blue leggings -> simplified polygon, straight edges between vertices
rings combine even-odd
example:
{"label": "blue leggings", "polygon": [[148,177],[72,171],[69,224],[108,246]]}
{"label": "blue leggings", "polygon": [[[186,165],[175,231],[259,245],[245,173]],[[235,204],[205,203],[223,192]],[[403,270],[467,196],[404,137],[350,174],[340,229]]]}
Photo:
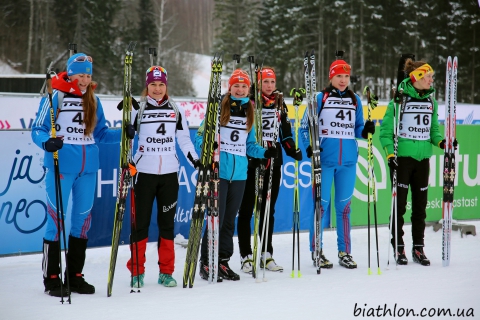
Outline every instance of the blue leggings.
{"label": "blue leggings", "polygon": [[[73,173],[61,173],[61,184],[64,216],[63,219],[65,219],[70,193],[72,194],[72,202],[71,225],[70,235],[77,238],[87,239],[87,234],[91,225],[91,210],[93,205],[96,182],[96,173],[85,173],[81,174]],[[44,238],[50,241],[58,241],[59,232],[57,232],[57,217],[56,200],[55,175],[53,170],[48,170],[46,177],[47,205],[48,214],[47,217],[47,226]]]}
{"label": "blue leggings", "polygon": [[[337,229],[337,241],[338,251],[343,251],[350,254],[351,250],[350,223],[351,199],[353,195],[354,188],[356,177],[356,163],[349,165],[333,165],[335,166],[322,165],[322,186],[321,190],[322,202],[322,226],[321,231],[323,235],[323,230],[328,224],[328,217],[323,212],[329,212],[331,195],[331,187],[333,181],[335,188],[335,206]],[[314,220],[312,215],[310,226],[310,250],[315,251],[314,228]],[[321,247],[324,247],[322,242]]]}

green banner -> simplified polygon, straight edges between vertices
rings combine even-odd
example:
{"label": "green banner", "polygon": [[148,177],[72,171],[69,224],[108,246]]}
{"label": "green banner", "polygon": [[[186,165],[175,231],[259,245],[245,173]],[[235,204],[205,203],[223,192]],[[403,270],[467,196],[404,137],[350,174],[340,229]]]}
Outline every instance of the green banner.
{"label": "green banner", "polygon": [[[480,145],[476,138],[480,136],[480,126],[472,125],[457,125],[458,150],[456,152],[456,171],[454,201],[453,219],[459,220],[472,219],[480,219],[480,213],[478,199],[480,192]],[[383,150],[379,141],[379,126],[373,138],[374,150],[374,166],[377,195],[377,208],[378,224],[389,224],[392,196],[388,168]],[[353,226],[367,225],[367,141],[358,139],[360,152],[357,168],[357,180],[351,206],[351,222]],[[427,221],[439,221],[442,217],[443,181],[443,150],[434,147],[434,154],[430,160],[430,168],[427,213]],[[410,223],[411,209],[411,194],[409,191],[405,221]],[[371,204],[371,221],[373,224],[373,204]],[[335,218],[332,214],[332,225],[335,226]],[[441,133],[445,129],[441,125]]]}

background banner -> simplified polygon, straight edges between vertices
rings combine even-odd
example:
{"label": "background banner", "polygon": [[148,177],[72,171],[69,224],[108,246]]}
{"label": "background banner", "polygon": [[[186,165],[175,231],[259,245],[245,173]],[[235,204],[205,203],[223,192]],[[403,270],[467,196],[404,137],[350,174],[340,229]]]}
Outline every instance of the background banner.
{"label": "background banner", "polygon": [[[0,130],[0,140],[2,144],[0,182],[0,255],[40,251],[46,222],[45,185],[45,172],[42,165],[45,152],[32,143],[29,130]],[[480,126],[458,125],[457,130],[457,137],[460,143],[456,153],[457,170],[453,219],[480,219],[478,200],[480,193],[480,149],[472,137],[480,137]],[[98,172],[94,206],[92,210],[92,226],[89,232],[89,247],[111,245],[118,174],[119,146],[100,144],[100,168]],[[179,157],[181,166],[178,177],[180,186],[175,223],[175,233],[188,237],[197,174],[180,152]],[[284,154],[280,192],[276,206],[275,232],[290,232],[292,227],[293,185],[294,162]],[[391,203],[390,185],[385,157],[378,142],[378,130],[374,137],[374,153],[377,194],[377,205],[378,223],[383,224],[388,223]],[[367,156],[367,141],[358,140],[360,153],[351,215],[352,226],[367,225]],[[442,185],[443,155],[442,150],[435,148],[435,153],[430,160],[429,195],[427,213],[427,221],[439,221],[442,215]],[[306,231],[312,218],[311,173],[310,161],[304,153],[304,159],[299,166],[300,204],[301,229]],[[121,243],[127,243],[130,230],[130,210],[126,211],[121,236]],[[149,241],[156,241],[158,237],[156,218],[152,217],[149,235]],[[69,231],[70,208],[67,208],[66,230]],[[409,201],[405,219],[409,222],[411,205]],[[197,129],[191,129],[192,141]],[[330,225],[335,226],[334,213]],[[63,162],[59,158],[60,168]]]}

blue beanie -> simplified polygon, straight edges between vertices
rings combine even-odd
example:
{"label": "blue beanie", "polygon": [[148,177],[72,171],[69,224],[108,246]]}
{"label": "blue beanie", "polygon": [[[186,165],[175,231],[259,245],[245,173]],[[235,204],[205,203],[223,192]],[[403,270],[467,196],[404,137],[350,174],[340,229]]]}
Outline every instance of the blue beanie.
{"label": "blue beanie", "polygon": [[[91,75],[93,71],[92,58],[83,53],[78,53],[73,55],[68,59],[66,67],[68,77],[77,74],[87,74]],[[81,60],[82,61],[77,61],[79,56]]]}

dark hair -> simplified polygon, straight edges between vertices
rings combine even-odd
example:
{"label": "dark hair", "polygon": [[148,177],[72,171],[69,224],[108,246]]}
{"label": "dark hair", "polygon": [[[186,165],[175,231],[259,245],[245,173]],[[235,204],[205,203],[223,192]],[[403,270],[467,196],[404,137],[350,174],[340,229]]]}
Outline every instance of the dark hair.
{"label": "dark hair", "polygon": [[411,72],[421,66],[427,63],[423,61],[413,61],[412,59],[408,58],[405,62],[404,72],[408,75]]}

